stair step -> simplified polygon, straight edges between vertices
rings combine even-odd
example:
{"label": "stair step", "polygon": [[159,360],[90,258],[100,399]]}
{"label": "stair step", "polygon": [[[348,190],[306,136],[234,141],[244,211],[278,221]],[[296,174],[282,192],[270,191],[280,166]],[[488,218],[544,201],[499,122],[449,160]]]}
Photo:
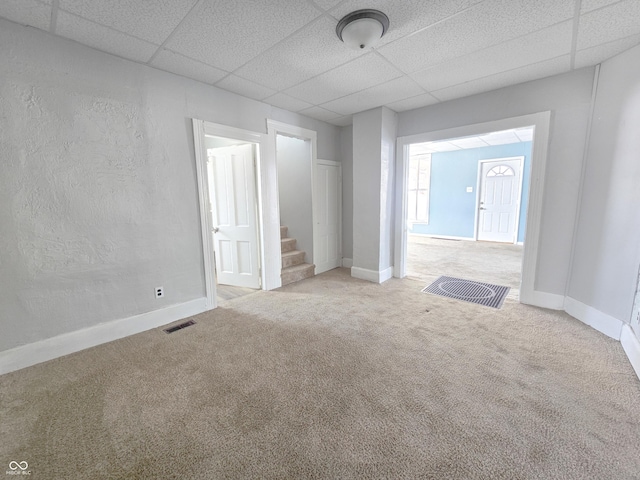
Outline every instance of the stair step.
{"label": "stair step", "polygon": [[296,239],[294,238],[282,238],[281,241],[281,253],[284,253],[289,252],[295,250],[296,244]]}
{"label": "stair step", "polygon": [[287,237],[288,227],[284,226],[280,226],[280,234],[281,238],[285,238]]}
{"label": "stair step", "polygon": [[282,259],[282,263],[281,265],[283,269],[289,267],[299,265],[304,263],[305,251],[291,250],[293,251],[286,252],[281,255]]}
{"label": "stair step", "polygon": [[288,267],[282,269],[281,274],[282,286],[286,285],[314,276],[315,272],[315,265],[311,264],[303,263],[304,264]]}

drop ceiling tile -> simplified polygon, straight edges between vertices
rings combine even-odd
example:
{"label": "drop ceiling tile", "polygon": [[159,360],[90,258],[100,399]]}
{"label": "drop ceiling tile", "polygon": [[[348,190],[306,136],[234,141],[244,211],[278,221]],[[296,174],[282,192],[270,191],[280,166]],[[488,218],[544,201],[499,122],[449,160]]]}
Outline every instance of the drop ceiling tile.
{"label": "drop ceiling tile", "polygon": [[640,0],[624,0],[608,7],[597,10],[581,16],[579,24],[578,35],[577,50],[582,50],[605,43],[635,35],[640,33]]}
{"label": "drop ceiling tile", "polygon": [[109,27],[155,44],[162,44],[197,2],[197,0],[160,0],[154,1],[106,0],[59,0],[59,8],[99,24]]}
{"label": "drop ceiling tile", "polygon": [[492,146],[502,145],[515,143],[519,143],[520,139],[513,130],[506,130],[508,131],[495,132],[487,134],[482,136],[482,140],[488,144]]}
{"label": "drop ceiling tile", "polygon": [[313,0],[316,5],[325,10],[329,10],[330,9],[342,1],[340,0]]}
{"label": "drop ceiling tile", "polygon": [[217,83],[216,86],[225,90],[233,92],[246,97],[258,100],[262,100],[276,93],[275,91],[266,87],[233,75],[230,75]]}
{"label": "drop ceiling tile", "polygon": [[528,128],[523,128],[515,129],[514,131],[517,136],[521,142],[525,142],[532,141],[534,132],[533,128],[527,127]]}
{"label": "drop ceiling tile", "polygon": [[450,143],[462,149],[478,148],[490,145],[479,137],[465,137],[461,138],[450,140]]}
{"label": "drop ceiling tile", "polygon": [[232,71],[266,50],[319,16],[322,12],[307,1],[265,0],[258,1],[254,0],[211,0],[204,3],[190,14],[167,43],[166,47],[174,51],[224,70]]}
{"label": "drop ceiling tile", "polygon": [[264,102],[274,106],[280,108],[290,111],[295,112],[308,108],[312,106],[311,104],[298,99],[292,97],[282,93],[278,93],[274,95],[264,99]]}
{"label": "drop ceiling tile", "polygon": [[639,44],[640,44],[640,34],[600,45],[576,52],[575,61],[575,67],[578,68],[595,65],[602,62]]}
{"label": "drop ceiling tile", "polygon": [[348,63],[288,89],[284,93],[317,105],[354,93],[399,77],[401,73],[382,58],[373,52],[362,56]]}
{"label": "drop ceiling tile", "polygon": [[573,17],[575,0],[509,0],[487,0],[430,27],[381,47],[378,51],[404,72],[410,73],[425,69],[451,59],[472,53],[477,51],[536,31]]}
{"label": "drop ceiling tile", "polygon": [[167,50],[162,50],[149,64],[156,68],[187,77],[209,84],[213,84],[225,77],[228,73],[197,61],[193,60],[171,51]]}
{"label": "drop ceiling tile", "polygon": [[566,72],[570,70],[570,54],[560,57],[499,74],[486,77],[454,86],[431,92],[435,97],[443,101],[464,97],[505,87]]}
{"label": "drop ceiling tile", "polygon": [[439,102],[436,98],[429,94],[425,93],[416,96],[393,102],[387,104],[386,106],[391,109],[397,112],[401,112],[414,109],[423,107],[434,104]]}
{"label": "drop ceiling tile", "polygon": [[332,111],[345,115],[349,115],[374,108],[421,94],[425,93],[417,84],[407,77],[400,77],[393,80],[341,98],[323,104],[322,106]]}
{"label": "drop ceiling tile", "polygon": [[461,148],[448,141],[440,141],[438,142],[432,142],[430,146],[433,151],[437,153],[438,152],[445,152],[452,151],[461,150]]}
{"label": "drop ceiling tile", "polygon": [[361,0],[347,0],[329,12],[337,21],[351,12],[364,8],[376,9],[386,14],[389,18],[390,24],[388,30],[380,41],[378,47],[429,26],[462,11],[481,0],[430,0],[426,2],[422,0],[407,0],[392,2],[388,0],[370,0],[365,3]]}
{"label": "drop ceiling tile", "polygon": [[322,17],[258,57],[253,59],[233,73],[248,79],[278,90],[283,90],[361,56],[363,53],[349,48],[340,41],[335,33],[335,23],[327,17]]}
{"label": "drop ceiling tile", "polygon": [[341,117],[341,115],[336,113],[317,106],[314,106],[307,109],[301,110],[299,113],[303,115],[323,121],[329,122],[330,121],[335,120]]}
{"label": "drop ceiling tile", "polygon": [[621,0],[581,0],[581,14],[582,14],[610,5]]}
{"label": "drop ceiling tile", "polygon": [[139,62],[146,63],[156,51],[158,47],[150,43],[131,36],[94,23],[63,11],[58,11],[56,33],[61,36],[71,39],[91,47],[131,60]]}
{"label": "drop ceiling tile", "polygon": [[411,77],[427,90],[432,91],[514,69],[560,56],[571,53],[573,25],[573,21],[567,21],[510,41],[493,46],[466,56],[460,57],[412,74]]}
{"label": "drop ceiling tile", "polygon": [[49,31],[51,15],[51,7],[34,0],[2,0],[0,3],[0,16],[6,19],[22,25],[26,25],[47,31]]}

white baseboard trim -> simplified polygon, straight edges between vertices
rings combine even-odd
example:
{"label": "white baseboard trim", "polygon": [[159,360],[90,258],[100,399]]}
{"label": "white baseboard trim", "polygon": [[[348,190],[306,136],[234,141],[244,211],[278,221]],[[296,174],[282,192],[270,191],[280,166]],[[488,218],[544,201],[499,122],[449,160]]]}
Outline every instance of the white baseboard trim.
{"label": "white baseboard trim", "polygon": [[168,324],[186,317],[198,314],[206,311],[206,298],[200,298],[180,304],[172,305],[165,308],[126,318],[103,323],[4,351],[0,353],[0,375],[21,369],[105,343]]}
{"label": "white baseboard trim", "polygon": [[351,268],[353,265],[353,259],[351,258],[343,258],[342,261],[342,266],[346,268]]}
{"label": "white baseboard trim", "polygon": [[640,340],[635,336],[631,327],[625,324],[622,329],[620,341],[625,352],[638,378],[640,379]]}
{"label": "white baseboard trim", "polygon": [[455,240],[476,241],[476,239],[472,237],[449,236],[447,235],[426,234],[414,233],[408,233],[408,237],[415,236],[415,237],[432,238],[436,239]]}
{"label": "white baseboard trim", "polygon": [[521,289],[520,294],[520,299],[521,303],[554,310],[563,310],[564,308],[565,297],[562,295],[554,294],[535,290],[529,293],[527,293]]}
{"label": "white baseboard trim", "polygon": [[622,328],[625,324],[621,321],[609,315],[570,297],[565,297],[564,309],[568,314],[608,336],[616,340],[620,340],[621,336]]}
{"label": "white baseboard trim", "polygon": [[393,267],[390,267],[384,270],[380,271],[376,271],[362,268],[358,267],[351,267],[351,275],[352,277],[368,281],[375,283],[382,283],[389,279],[393,276]]}

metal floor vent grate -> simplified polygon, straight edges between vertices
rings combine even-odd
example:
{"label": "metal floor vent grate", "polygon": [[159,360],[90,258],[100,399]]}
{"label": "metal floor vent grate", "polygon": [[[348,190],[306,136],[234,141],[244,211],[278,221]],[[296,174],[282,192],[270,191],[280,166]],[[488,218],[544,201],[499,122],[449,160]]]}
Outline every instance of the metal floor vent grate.
{"label": "metal floor vent grate", "polygon": [[502,306],[504,300],[511,287],[502,286],[445,276],[441,276],[421,291],[424,293],[428,293],[469,302],[498,309]]}
{"label": "metal floor vent grate", "polygon": [[168,334],[172,333],[195,324],[196,322],[192,320],[190,320],[183,323],[164,329],[163,331]]}

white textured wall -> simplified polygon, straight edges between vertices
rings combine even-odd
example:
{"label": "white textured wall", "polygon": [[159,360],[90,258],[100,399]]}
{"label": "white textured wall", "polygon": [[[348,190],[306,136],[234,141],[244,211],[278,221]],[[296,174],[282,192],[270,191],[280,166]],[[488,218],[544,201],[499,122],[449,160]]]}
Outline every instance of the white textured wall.
{"label": "white textured wall", "polygon": [[354,115],[353,120],[353,243],[353,266],[377,272],[379,271],[380,246],[380,198],[381,170],[380,166],[382,109],[378,108]]}
{"label": "white textured wall", "polygon": [[568,296],[627,323],[630,321],[640,262],[640,47],[636,47],[603,63],[601,67],[588,152],[575,248],[575,256]]}
{"label": "white textured wall", "polygon": [[297,239],[297,250],[305,251],[305,261],[313,264],[313,228],[312,205],[312,179],[311,146],[310,141],[281,135],[277,135],[276,141],[277,157],[279,203],[281,225],[289,227],[288,236]]}
{"label": "white textured wall", "polygon": [[342,191],[343,199],[343,212],[342,229],[343,243],[342,247],[343,253],[343,257],[353,259],[353,155],[353,128],[350,124],[349,126],[342,127],[340,134],[343,184]]}
{"label": "white textured wall", "polygon": [[[266,133],[266,117],[318,131],[318,156],[339,161],[339,128],[272,107],[190,80],[139,65],[0,19],[0,227],[0,351],[111,320],[124,318],[204,296],[204,280],[191,121],[192,117]],[[152,290],[161,284],[165,289],[165,299],[155,300]]]}
{"label": "white textured wall", "polygon": [[405,136],[546,111],[552,111],[549,151],[545,184],[539,255],[536,278],[536,290],[561,295],[565,294],[569,273],[575,220],[579,195],[585,141],[590,109],[594,68],[587,68],[572,72],[414,110],[399,114],[398,136]]}

